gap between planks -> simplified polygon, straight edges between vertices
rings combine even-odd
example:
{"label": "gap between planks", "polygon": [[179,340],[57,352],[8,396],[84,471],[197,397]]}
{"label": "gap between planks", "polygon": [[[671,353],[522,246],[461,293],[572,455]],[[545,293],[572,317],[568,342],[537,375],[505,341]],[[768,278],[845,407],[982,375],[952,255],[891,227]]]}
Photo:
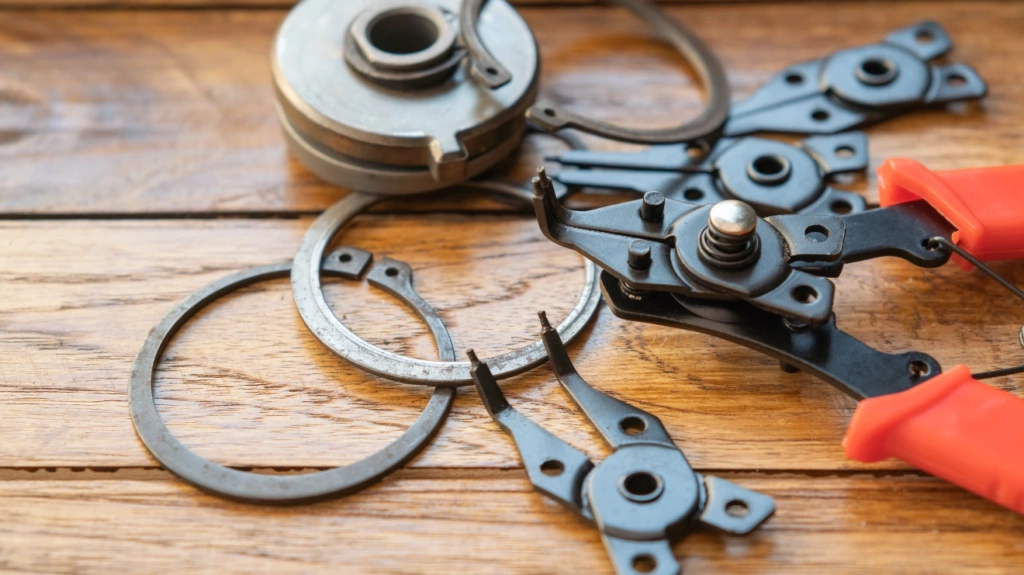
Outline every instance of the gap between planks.
{"label": "gap between planks", "polygon": [[[0,481],[23,481],[114,480],[118,481],[131,480],[178,480],[174,474],[158,466],[136,467],[0,467]],[[931,478],[929,474],[914,469],[892,470],[837,469],[833,470],[809,469],[749,470],[725,469],[695,469],[699,473],[733,478],[754,477],[781,477],[799,480],[829,477],[852,479],[861,478]],[[505,468],[481,467],[433,467],[429,468],[402,468],[387,476],[383,480],[461,479],[490,480],[517,478],[525,481],[527,476],[523,467]],[[264,474],[285,475],[323,471],[329,467],[231,467],[237,469]]]}

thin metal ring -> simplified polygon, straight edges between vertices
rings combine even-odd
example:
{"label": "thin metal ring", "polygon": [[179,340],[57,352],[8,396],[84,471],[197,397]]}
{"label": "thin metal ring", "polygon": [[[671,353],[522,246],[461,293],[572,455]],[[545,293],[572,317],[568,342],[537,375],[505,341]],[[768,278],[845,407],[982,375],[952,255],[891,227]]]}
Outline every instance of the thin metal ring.
{"label": "thin metal ring", "polygon": [[[239,471],[215,463],[195,454],[173,436],[159,415],[154,401],[153,380],[156,366],[167,344],[180,327],[201,309],[221,296],[254,283],[288,276],[293,266],[289,263],[253,267],[217,280],[194,293],[180,303],[152,329],[134,362],[129,385],[129,407],[137,434],[151,454],[167,469],[194,486],[219,496],[250,503],[289,504],[305,503],[353,492],[368,486],[399,467],[418,453],[433,437],[444,421],[454,401],[454,389],[436,389],[420,416],[400,437],[383,449],[353,464],[308,474],[277,476]],[[442,358],[455,360],[454,345],[441,322],[428,322]],[[391,292],[419,313],[414,302],[410,302],[399,292]]]}
{"label": "thin metal ring", "polygon": [[477,32],[477,22],[484,4],[485,0],[463,0],[459,13],[460,27],[460,36],[470,55],[470,74],[478,81],[492,90],[498,89],[510,82],[512,78],[507,69],[498,62],[483,43]]}
{"label": "thin metal ring", "polygon": [[631,143],[655,145],[717,140],[729,116],[730,102],[730,90],[724,68],[713,52],[692,31],[645,0],[610,0],[610,2],[625,7],[643,20],[676,49],[690,64],[699,78],[707,94],[707,105],[699,116],[679,126],[665,129],[647,129],[627,128],[599,121],[573,113],[553,104],[539,104],[530,108],[526,116],[532,123],[545,130],[550,131],[572,128],[609,139]]}
{"label": "thin metal ring", "polygon": [[[386,198],[362,193],[353,193],[338,202],[317,218],[305,235],[293,262],[291,277],[292,289],[297,309],[304,322],[317,339],[330,350],[360,368],[386,378],[413,384],[441,387],[455,387],[472,384],[469,362],[434,362],[405,357],[382,349],[367,342],[348,329],[331,310],[322,292],[319,269],[327,246],[343,227],[371,205]],[[566,343],[573,341],[594,316],[601,298],[598,269],[591,261],[585,259],[585,284],[579,300],[569,315],[556,329]],[[497,379],[507,378],[529,370],[547,360],[547,353],[541,341],[537,340],[529,345],[487,360]],[[491,191],[500,193],[500,187]]]}

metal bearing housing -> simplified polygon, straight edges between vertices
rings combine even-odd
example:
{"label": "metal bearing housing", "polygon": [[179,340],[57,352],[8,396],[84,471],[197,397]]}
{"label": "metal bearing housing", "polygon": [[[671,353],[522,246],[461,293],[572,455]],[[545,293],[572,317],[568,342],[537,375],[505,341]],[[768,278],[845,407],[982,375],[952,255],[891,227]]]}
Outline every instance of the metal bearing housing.
{"label": "metal bearing housing", "polygon": [[[461,0],[304,0],[293,9],[278,30],[271,58],[278,112],[291,152],[315,174],[334,184],[367,192],[386,194],[416,193],[440,189],[479,174],[515,150],[526,129],[525,111],[534,101],[538,87],[539,51],[529,26],[505,0],[489,0],[475,16],[459,22]],[[501,74],[501,83],[482,78],[469,61],[474,53],[495,63],[483,68]]]}

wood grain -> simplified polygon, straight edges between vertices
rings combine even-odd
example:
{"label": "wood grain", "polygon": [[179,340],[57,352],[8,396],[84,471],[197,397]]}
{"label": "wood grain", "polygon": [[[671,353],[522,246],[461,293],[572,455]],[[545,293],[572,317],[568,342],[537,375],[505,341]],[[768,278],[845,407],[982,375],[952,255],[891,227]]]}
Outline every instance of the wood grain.
{"label": "wood grain", "polygon": [[[8,255],[0,263],[0,389],[1,467],[144,466],[153,464],[133,433],[127,411],[126,386],[131,361],[148,331],[175,303],[205,284],[242,267],[290,259],[310,219],[287,220],[2,222],[0,240]],[[371,378],[335,358],[308,334],[294,308],[286,280],[253,287],[210,308],[175,338],[156,381],[159,406],[173,432],[197,452],[232,466],[319,467],[348,463],[383,446],[411,423],[426,401],[427,391]],[[716,339],[672,329],[620,321],[603,309],[596,324],[572,350],[579,369],[594,383],[660,416],[697,467],[717,469],[861,469],[841,455],[840,440],[854,404],[846,396],[809,376],[784,374],[770,358]],[[485,357],[525,344],[537,337],[535,311],[546,308],[554,319],[563,317],[576,300],[582,279],[579,257],[545,240],[531,219],[511,216],[367,216],[345,234],[342,241],[412,263],[419,290],[437,309],[452,331],[459,354],[471,346]],[[984,276],[953,267],[924,271],[896,260],[851,265],[838,283],[837,312],[841,328],[889,352],[916,349],[935,355],[946,368],[964,362],[978,370],[1020,363],[1020,305]],[[424,467],[518,467],[517,454],[470,392],[462,394],[440,438],[413,465]],[[328,293],[338,312],[357,333],[390,350],[423,358],[435,358],[431,339],[411,314],[372,289],[339,282]],[[509,381],[505,388],[518,408],[596,458],[607,452],[545,368]],[[1016,284],[1024,283],[1024,267],[1000,267]],[[1020,392],[1020,377],[994,382]],[[904,468],[894,460],[875,467]]]}
{"label": "wood grain", "polygon": [[[244,8],[271,8],[286,9],[296,4],[298,0],[37,0],[33,3],[26,0],[0,0],[0,9],[36,9],[41,7],[62,9],[67,8],[133,8],[156,9],[181,8],[202,8],[209,9],[246,7]],[[508,0],[510,4],[519,7],[582,6],[602,4],[602,0]],[[653,0],[662,4],[748,3],[755,2],[768,3],[774,0]]]}
{"label": "wood grain", "polygon": [[[160,468],[133,434],[126,395],[130,363],[149,330],[176,302],[214,279],[248,266],[289,260],[314,215],[346,193],[320,183],[287,155],[273,113],[267,57],[275,28],[286,13],[284,0],[216,0],[242,9],[211,9],[209,0],[41,0],[39,5],[133,7],[126,10],[11,10],[20,0],[0,0],[0,477],[0,571],[15,573],[611,573],[596,530],[530,488],[514,448],[468,389],[462,392],[443,431],[426,451],[389,479],[349,498],[294,508],[249,507],[204,495]],[[698,533],[675,547],[686,573],[847,574],[1017,574],[1024,559],[1024,518],[892,460],[869,466],[845,460],[839,443],[855,404],[840,392],[804,374],[786,374],[763,355],[699,334],[620,321],[605,309],[569,352],[590,383],[658,415],[696,468],[775,496],[779,512],[748,539]],[[174,434],[198,453],[220,463],[267,473],[294,473],[350,463],[383,447],[416,418],[430,391],[368,376],[323,349],[301,324],[285,280],[263,283],[223,299],[186,325],[166,353],[156,380],[157,406]],[[708,41],[727,65],[736,99],[747,95],[785,65],[879,38],[890,29],[927,17],[946,25],[957,46],[949,60],[970,63],[989,81],[992,95],[980,104],[917,113],[870,128],[872,167],[888,156],[914,157],[937,169],[1024,162],[1024,87],[1017,45],[1024,5],[1010,2],[786,3],[732,5],[714,2],[670,8]],[[579,257],[544,240],[532,219],[480,198],[453,194],[388,202],[355,223],[340,241],[412,263],[418,288],[451,328],[459,354],[471,346],[487,357],[536,338],[536,310],[563,318],[577,297],[582,279]],[[838,284],[838,325],[880,350],[925,350],[948,368],[964,362],[977,371],[1020,363],[1021,305],[984,276],[955,269],[921,270],[900,261],[882,260],[849,266]],[[699,111],[699,93],[677,56],[621,10],[598,7],[521,7],[544,52],[543,95],[579,111],[622,124],[664,126]],[[433,359],[433,342],[418,321],[391,298],[360,282],[330,281],[326,295],[337,313],[366,340],[398,353]],[[512,404],[598,461],[609,452],[544,367],[502,384]],[[534,137],[498,174],[518,182],[558,143]],[[1024,286],[1024,266],[1002,263],[996,269]],[[1021,396],[1024,382],[1017,376],[989,382]],[[873,176],[844,185],[875,199]],[[628,148],[590,139],[597,148]]]}
{"label": "wood grain", "polygon": [[[287,155],[274,115],[267,56],[273,34],[285,11],[8,11],[0,21],[0,41],[5,45],[0,77],[0,215],[51,214],[314,213],[335,202],[343,191],[320,183]],[[745,97],[783,67],[853,45],[877,41],[890,30],[926,17],[946,25],[957,46],[949,59],[974,65],[992,87],[984,103],[916,113],[869,128],[872,171],[887,156],[915,157],[936,170],[1024,162],[1022,85],[1016,81],[1021,64],[1015,47],[1024,5],[1006,2],[887,3],[885,9],[866,9],[860,4],[836,4],[823,11],[805,3],[758,5],[709,5],[674,7],[669,12],[700,32],[726,65],[736,98]],[[667,126],[698,112],[701,94],[688,77],[679,57],[623,10],[597,7],[523,8],[522,13],[534,29],[543,53],[542,96],[596,117],[628,125]],[[560,149],[545,139],[535,139],[509,177],[522,180],[546,151]],[[876,199],[872,176],[849,187]],[[600,148],[620,147],[592,140]]]}
{"label": "wood grain", "polygon": [[[611,574],[611,569],[595,528],[529,489],[524,472],[518,470],[457,477],[401,472],[384,483],[345,499],[294,508],[261,508],[222,501],[160,476],[133,480],[13,480],[0,482],[0,498],[8,518],[0,526],[0,567],[11,572],[105,574],[113,571],[145,573],[191,572],[244,573],[450,573]],[[777,513],[756,533],[744,538],[697,532],[674,547],[686,573],[717,574],[922,574],[933,573],[1010,574],[1024,561],[1024,519],[927,477],[812,477],[788,475],[728,474],[726,478],[773,495],[779,504]]]}

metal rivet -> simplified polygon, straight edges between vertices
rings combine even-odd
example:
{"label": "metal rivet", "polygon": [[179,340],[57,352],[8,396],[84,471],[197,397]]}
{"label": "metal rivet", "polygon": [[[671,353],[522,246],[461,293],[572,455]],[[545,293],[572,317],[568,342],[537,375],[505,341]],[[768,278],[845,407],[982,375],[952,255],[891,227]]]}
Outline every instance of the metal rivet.
{"label": "metal rivet", "polygon": [[652,264],[651,249],[651,244],[647,241],[638,239],[631,242],[628,248],[628,265],[635,270],[646,270],[650,268]]}
{"label": "metal rivet", "polygon": [[656,191],[651,191],[644,194],[641,209],[641,217],[644,221],[653,222],[657,222],[663,220],[665,200],[663,193]]}

